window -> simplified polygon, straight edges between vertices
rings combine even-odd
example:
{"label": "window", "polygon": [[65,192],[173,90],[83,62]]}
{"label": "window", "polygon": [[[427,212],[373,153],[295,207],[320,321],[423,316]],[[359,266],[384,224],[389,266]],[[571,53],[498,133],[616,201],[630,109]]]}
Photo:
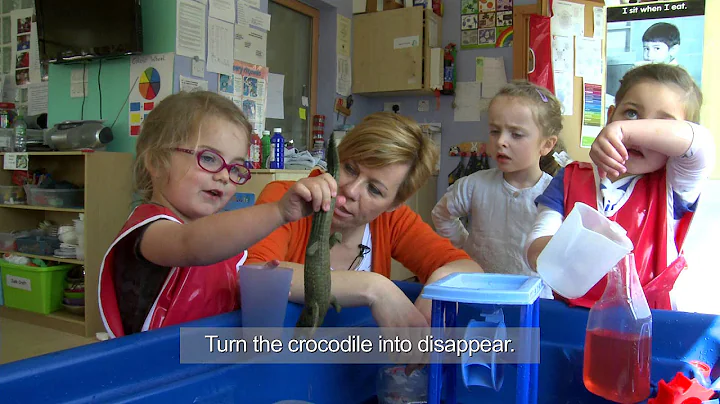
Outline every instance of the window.
{"label": "window", "polygon": [[[266,130],[280,127],[286,142],[293,140],[293,146],[301,150],[309,149],[311,144],[311,132],[312,118],[316,110],[317,64],[319,29],[319,11],[296,0],[269,0],[268,11],[271,16],[271,27],[268,34],[267,53],[267,63],[270,73],[284,75],[283,102],[284,119],[266,119]],[[300,110],[305,107],[305,120],[301,117]],[[307,106],[303,102],[303,97],[307,98]]]}

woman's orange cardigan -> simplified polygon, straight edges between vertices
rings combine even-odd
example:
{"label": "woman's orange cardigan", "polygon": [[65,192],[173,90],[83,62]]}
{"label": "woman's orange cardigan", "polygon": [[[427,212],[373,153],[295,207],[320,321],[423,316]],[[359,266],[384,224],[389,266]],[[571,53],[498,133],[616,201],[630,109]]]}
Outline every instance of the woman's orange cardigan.
{"label": "woman's orange cardigan", "polygon": [[[436,269],[454,261],[471,259],[467,253],[452,246],[449,240],[438,235],[420,216],[404,204],[391,212],[384,212],[369,224],[372,238],[372,270],[389,278],[391,270],[391,258],[397,260],[417,276],[423,284],[429,277]],[[268,236],[250,248],[246,264],[269,262],[274,259],[301,264],[305,263],[305,254],[312,222],[312,214],[298,221],[287,224],[277,229]],[[279,201],[294,181],[273,181],[265,187],[258,198],[256,204]],[[313,170],[311,176],[320,175],[319,170]]]}

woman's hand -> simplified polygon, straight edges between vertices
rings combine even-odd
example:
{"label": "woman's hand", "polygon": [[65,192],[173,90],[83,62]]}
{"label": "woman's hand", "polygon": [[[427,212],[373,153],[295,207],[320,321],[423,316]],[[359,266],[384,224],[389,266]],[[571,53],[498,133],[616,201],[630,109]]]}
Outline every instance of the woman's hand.
{"label": "woman's hand", "polygon": [[[337,196],[337,184],[335,180],[331,175],[325,173],[315,177],[307,177],[299,180],[292,185],[279,202],[280,212],[286,223],[293,222],[320,210],[327,211],[330,209],[331,198]],[[344,198],[336,198],[336,206],[342,206],[345,202]]]}
{"label": "woman's hand", "polygon": [[628,152],[626,146],[629,139],[627,135],[623,133],[620,121],[610,123],[604,127],[593,143],[589,155],[593,162],[597,166],[601,179],[608,175],[618,177],[626,172],[625,162],[628,160]]}
{"label": "woman's hand", "polygon": [[421,352],[417,349],[419,341],[430,334],[430,327],[425,317],[420,311],[396,285],[389,280],[383,284],[370,305],[371,312],[379,327],[383,329],[383,337],[388,340],[397,338],[401,341],[410,341],[412,345],[411,352],[390,352],[390,361],[399,364],[407,364],[406,372],[409,374],[413,370],[428,362],[430,356]]}

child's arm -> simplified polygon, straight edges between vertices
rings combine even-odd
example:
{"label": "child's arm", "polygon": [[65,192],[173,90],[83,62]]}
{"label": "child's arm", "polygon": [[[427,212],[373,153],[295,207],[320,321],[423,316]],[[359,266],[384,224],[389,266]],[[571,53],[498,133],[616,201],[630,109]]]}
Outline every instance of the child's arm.
{"label": "child's arm", "polygon": [[437,233],[442,236],[449,239],[455,248],[463,248],[469,234],[467,230],[459,219],[466,216],[470,213],[473,196],[475,181],[468,180],[472,177],[462,177],[453,184],[432,210],[432,219]]}
{"label": "child's arm", "polygon": [[[328,211],[330,203],[331,195],[336,195],[337,185],[334,179],[328,173],[320,176],[304,178],[296,182],[278,202],[257,205],[237,210],[210,215],[185,224],[181,224],[168,220],[158,220],[149,225],[142,238],[140,245],[140,250],[144,258],[160,266],[204,266],[222,261],[240,253],[259,241],[284,224],[298,220],[320,209]],[[338,198],[335,206],[342,206],[345,202],[344,198]]]}
{"label": "child's arm", "polygon": [[611,175],[618,176],[626,171],[624,164],[628,157],[627,148],[646,148],[660,153],[670,157],[677,157],[685,155],[689,150],[695,136],[710,136],[707,130],[701,126],[685,121],[666,119],[617,120],[605,126],[591,146],[590,157],[598,167],[602,177],[606,173]]}
{"label": "child's arm", "polygon": [[528,266],[533,270],[537,270],[537,259],[549,242],[553,235],[557,232],[561,225],[564,217],[558,212],[539,203],[538,208],[538,214],[530,235],[526,241],[526,257]]}
{"label": "child's arm", "polygon": [[709,177],[715,163],[715,146],[712,134],[703,126],[691,124],[694,135],[690,146],[685,153],[678,157],[670,157],[667,166],[667,180],[673,192],[675,218],[679,219],[683,213],[695,210],[693,205],[697,202],[705,182]]}
{"label": "child's arm", "polygon": [[557,173],[543,193],[536,200],[538,211],[535,222],[531,231],[525,243],[525,256],[527,265],[532,269],[536,270],[537,259],[552,237],[560,227],[565,216],[564,205],[564,179],[565,169],[563,168]]}

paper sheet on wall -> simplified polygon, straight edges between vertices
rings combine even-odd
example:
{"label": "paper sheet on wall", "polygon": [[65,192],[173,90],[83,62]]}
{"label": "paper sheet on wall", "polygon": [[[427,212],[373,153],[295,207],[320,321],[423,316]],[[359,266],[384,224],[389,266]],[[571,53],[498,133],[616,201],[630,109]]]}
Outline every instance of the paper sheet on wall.
{"label": "paper sheet on wall", "polygon": [[267,32],[256,29],[246,25],[237,24],[235,28],[234,59],[253,64],[267,66],[266,58],[267,44]]}
{"label": "paper sheet on wall", "polygon": [[485,57],[483,63],[482,98],[492,98],[507,82],[507,78],[505,70],[504,59],[503,57]]}
{"label": "paper sheet on wall", "polygon": [[602,128],[602,85],[585,82],[583,84],[584,95],[583,102],[583,117],[581,133],[580,147],[585,148],[590,148],[594,140],[600,132]]}
{"label": "paper sheet on wall", "polygon": [[337,55],[337,73],[336,92],[341,95],[346,97],[351,94],[352,79],[351,70],[351,62],[350,57],[342,55]]}
{"label": "paper sheet on wall", "polygon": [[180,91],[184,91],[189,92],[197,90],[203,90],[208,91],[208,82],[205,80],[199,80],[181,75],[179,76],[180,86]]}
{"label": "paper sheet on wall", "polygon": [[573,115],[574,107],[574,76],[572,71],[560,71],[556,70],[553,72],[554,76],[555,93],[562,106],[562,115]]}
{"label": "paper sheet on wall", "polygon": [[552,46],[553,72],[555,87],[555,93],[562,106],[563,115],[573,115],[573,109],[574,96],[573,92],[574,88],[574,57],[573,36],[567,36],[553,35],[551,39]]}
{"label": "paper sheet on wall", "polygon": [[226,74],[232,74],[233,70],[234,52],[234,25],[224,21],[213,18],[208,18],[208,50],[207,71],[212,72]]}
{"label": "paper sheet on wall", "polygon": [[236,15],[235,0],[209,0],[209,16],[215,18],[223,20],[234,24]]}
{"label": "paper sheet on wall", "polygon": [[176,54],[193,58],[196,56],[202,60],[206,60],[206,24],[207,22],[205,6],[194,1],[190,0],[178,0],[177,4],[176,25],[177,29],[176,36]]}
{"label": "paper sheet on wall", "polygon": [[348,18],[337,13],[337,54],[350,57],[351,29],[351,20]]}
{"label": "paper sheet on wall", "polygon": [[490,99],[481,99],[483,82],[457,82],[454,102],[455,106],[454,113],[454,120],[460,122],[471,122],[481,121],[482,113],[488,109]]}
{"label": "paper sheet on wall", "polygon": [[477,82],[481,82],[483,81],[484,71],[484,58],[482,57],[476,57],[475,81]]}
{"label": "paper sheet on wall", "polygon": [[551,37],[552,49],[553,69],[557,71],[569,72],[572,74],[574,70],[573,62],[574,60],[574,56],[573,37],[554,35]]}
{"label": "paper sheet on wall", "polygon": [[268,68],[264,66],[250,64],[242,61],[234,60],[233,71],[232,76],[221,74],[218,75],[218,89],[219,93],[233,100],[243,112],[250,122],[255,130],[260,133],[264,130],[267,104],[268,77],[269,75]]}
{"label": "paper sheet on wall", "polygon": [[156,54],[132,56],[130,60],[130,75],[129,117],[129,127],[131,136],[139,135],[142,123],[147,116],[160,101],[172,93],[173,89],[173,73],[175,56],[172,52],[162,54]]}
{"label": "paper sheet on wall", "polygon": [[551,19],[551,32],[553,35],[572,36],[584,36],[584,4],[561,0],[555,0],[553,3],[553,16]]}
{"label": "paper sheet on wall", "polygon": [[243,3],[237,3],[237,23],[243,25],[252,25],[267,31],[270,31],[271,16],[270,15],[254,9]]}
{"label": "paper sheet on wall", "polygon": [[32,23],[33,9],[12,10],[10,14],[10,26],[8,30],[10,33],[10,74],[14,76],[16,86],[22,88],[26,88],[30,83],[41,83],[41,76],[36,23]]}
{"label": "paper sheet on wall", "polygon": [[259,9],[260,7],[260,0],[238,0],[238,4],[243,3],[249,6],[254,7]]}
{"label": "paper sheet on wall", "polygon": [[27,115],[30,116],[48,112],[48,82],[32,83],[28,87],[28,106]]}
{"label": "paper sheet on wall", "polygon": [[605,33],[605,11],[604,7],[593,7],[594,22],[594,26],[593,37],[596,38],[604,39]]}
{"label": "paper sheet on wall", "polygon": [[268,82],[266,118],[275,119],[284,119],[284,75],[269,73],[268,76]]}
{"label": "paper sheet on wall", "polygon": [[575,61],[575,76],[582,77],[587,81],[593,83],[601,83],[602,79],[603,71],[602,67],[603,63],[602,56],[602,40],[598,38],[575,37],[575,50],[576,54]]}

